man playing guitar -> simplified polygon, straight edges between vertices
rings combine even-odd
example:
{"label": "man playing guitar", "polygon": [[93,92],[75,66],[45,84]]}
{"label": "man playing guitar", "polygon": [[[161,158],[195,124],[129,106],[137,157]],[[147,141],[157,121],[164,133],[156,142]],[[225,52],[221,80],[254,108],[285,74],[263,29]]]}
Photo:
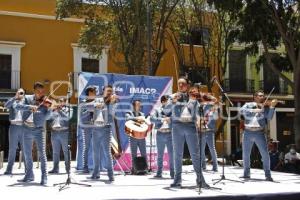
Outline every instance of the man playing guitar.
{"label": "man playing guitar", "polygon": [[[134,160],[136,159],[137,155],[137,149],[138,147],[141,154],[141,156],[145,158],[147,164],[146,142],[146,138],[138,139],[132,136],[129,136],[130,141],[130,145],[132,162],[132,167],[134,164]],[[126,113],[125,117],[127,122],[128,121],[131,120],[136,122],[139,123],[144,123],[145,121],[145,116],[143,112],[141,112],[141,101],[139,100],[134,100],[132,103],[133,107],[133,111]],[[136,172],[133,166],[132,168],[132,173],[135,174]]]}

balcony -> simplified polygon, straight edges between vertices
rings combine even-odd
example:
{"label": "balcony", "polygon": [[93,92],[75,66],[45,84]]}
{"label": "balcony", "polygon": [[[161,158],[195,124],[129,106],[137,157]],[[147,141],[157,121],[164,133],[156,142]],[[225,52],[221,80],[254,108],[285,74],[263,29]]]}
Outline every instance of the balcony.
{"label": "balcony", "polygon": [[253,93],[255,89],[254,84],[254,80],[248,79],[245,80],[241,82],[241,81],[232,80],[228,79],[225,79],[224,82],[224,86],[225,90],[229,92],[244,93]]}
{"label": "balcony", "polygon": [[290,90],[289,92],[289,87],[287,83],[283,81],[279,81],[279,83],[276,88],[276,85],[274,86],[274,84],[268,83],[264,82],[266,81],[261,80],[260,82],[259,80],[259,85],[260,89],[264,90],[266,92],[270,92],[273,88],[274,87],[275,87],[274,91],[272,92],[275,94],[283,95],[287,95],[292,94]]}

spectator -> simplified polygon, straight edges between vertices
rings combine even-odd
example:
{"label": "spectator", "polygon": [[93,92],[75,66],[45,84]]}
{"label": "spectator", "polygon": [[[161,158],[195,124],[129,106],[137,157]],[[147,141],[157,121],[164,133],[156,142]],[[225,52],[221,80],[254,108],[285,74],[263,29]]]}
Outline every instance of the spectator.
{"label": "spectator", "polygon": [[273,171],[281,171],[283,164],[280,158],[280,152],[278,150],[278,145],[279,141],[275,141],[271,140],[273,141],[269,143],[269,147],[270,151],[269,149],[270,161],[270,169]]}
{"label": "spectator", "polygon": [[296,152],[295,145],[291,145],[289,152],[285,154],[284,163],[285,161],[285,169],[287,172],[294,173],[300,173],[300,154]]}

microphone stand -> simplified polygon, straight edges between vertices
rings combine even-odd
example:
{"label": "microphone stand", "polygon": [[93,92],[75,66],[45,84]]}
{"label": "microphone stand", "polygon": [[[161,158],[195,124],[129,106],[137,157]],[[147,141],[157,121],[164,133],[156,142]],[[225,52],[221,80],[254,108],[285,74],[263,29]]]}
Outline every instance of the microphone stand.
{"label": "microphone stand", "polygon": [[[68,143],[68,156],[67,160],[66,165],[67,178],[65,182],[57,183],[58,184],[53,184],[53,186],[60,186],[59,189],[59,191],[61,191],[67,188],[67,186],[72,185],[70,184],[76,185],[88,187],[91,187],[91,185],[82,183],[72,182],[71,173],[71,146],[72,138],[70,121],[71,115],[70,117],[71,111],[71,105],[69,102],[69,98],[71,98],[72,94],[72,90],[69,86],[68,88],[67,97],[67,103],[66,103],[68,107],[68,128],[69,132]],[[71,84],[71,79],[72,73],[70,73],[68,74],[69,80],[69,84]]]}
{"label": "microphone stand", "polygon": [[[226,178],[225,175],[225,142],[224,125],[222,128],[222,162],[222,174],[220,178],[218,179],[214,179],[212,180],[217,182],[213,183],[213,185],[219,183],[224,180],[235,182],[241,183],[245,183],[243,181],[235,180]],[[218,81],[219,80],[214,79],[214,81],[220,90],[222,94],[222,98],[221,103],[223,110],[227,109],[223,107],[227,106],[225,105],[226,99],[232,107],[234,105],[228,96],[228,95],[224,90]]]}
{"label": "microphone stand", "polygon": [[[202,127],[202,120],[204,120],[204,111],[203,106],[200,99],[197,99],[197,102],[199,110],[198,109],[199,117],[199,130],[197,131],[198,133],[199,139],[200,157],[200,169],[199,180],[200,178],[198,185],[199,190],[199,194],[201,193],[202,185],[203,182],[201,174],[203,175],[202,160],[202,151],[201,153],[202,145],[202,134],[204,134],[205,133],[201,133]],[[207,184],[207,187],[204,188],[207,189],[221,190],[221,188],[213,187],[212,187]],[[200,85],[197,85],[197,86],[200,92]],[[205,124],[205,121],[204,122]]]}
{"label": "microphone stand", "polygon": [[152,145],[153,145],[152,141],[153,127],[151,127],[150,136],[150,152],[149,157],[150,161],[149,159],[149,166],[150,164],[148,171],[150,174],[152,171]]}

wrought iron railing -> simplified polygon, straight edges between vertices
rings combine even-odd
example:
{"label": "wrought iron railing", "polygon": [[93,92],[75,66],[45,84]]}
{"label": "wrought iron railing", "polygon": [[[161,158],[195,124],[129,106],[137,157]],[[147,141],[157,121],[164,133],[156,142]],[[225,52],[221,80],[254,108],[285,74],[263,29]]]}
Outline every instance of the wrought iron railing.
{"label": "wrought iron railing", "polygon": [[254,82],[255,84],[254,80],[250,79],[247,79],[246,82],[247,89],[247,93],[253,93],[255,89]]}
{"label": "wrought iron railing", "polygon": [[245,79],[244,81],[228,79],[224,79],[224,87],[226,91],[231,92],[235,92],[244,93],[248,92],[247,83],[247,82]]}
{"label": "wrought iron railing", "polygon": [[[286,95],[291,94],[291,90],[289,90],[289,87],[287,83],[283,81],[280,81],[278,85],[280,86],[275,87],[274,91],[272,92],[275,94]],[[264,90],[266,92],[268,92],[272,90],[274,86],[274,85],[267,83],[262,80],[260,81],[259,82],[259,89]]]}

